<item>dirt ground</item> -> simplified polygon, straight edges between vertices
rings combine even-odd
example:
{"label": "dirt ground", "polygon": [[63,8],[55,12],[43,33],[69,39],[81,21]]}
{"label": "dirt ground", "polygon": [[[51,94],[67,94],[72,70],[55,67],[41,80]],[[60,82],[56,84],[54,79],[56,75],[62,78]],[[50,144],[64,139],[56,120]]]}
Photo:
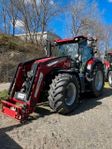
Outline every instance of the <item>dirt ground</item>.
{"label": "dirt ground", "polygon": [[105,88],[103,95],[98,99],[90,98],[90,95],[87,95],[83,96],[83,99],[79,107],[73,112],[69,115],[65,116],[60,115],[52,112],[48,106],[45,106],[37,107],[36,111],[31,119],[28,123],[24,124],[21,124],[17,122],[17,121],[5,116],[4,115],[0,113],[0,149],[112,149],[112,89],[108,88]]}
{"label": "dirt ground", "polygon": [[0,91],[7,90],[9,88],[10,84],[11,83],[1,83],[0,86]]}

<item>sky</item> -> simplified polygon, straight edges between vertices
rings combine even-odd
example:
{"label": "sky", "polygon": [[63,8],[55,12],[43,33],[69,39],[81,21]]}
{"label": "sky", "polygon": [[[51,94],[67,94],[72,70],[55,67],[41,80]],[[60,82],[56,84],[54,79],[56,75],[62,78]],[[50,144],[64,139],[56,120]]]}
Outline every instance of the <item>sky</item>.
{"label": "sky", "polygon": [[[105,24],[111,24],[112,26],[112,0],[96,0],[98,4],[99,9],[102,15],[102,19]],[[52,27],[53,28],[55,29],[53,31],[63,38],[66,37],[66,33],[65,30],[66,26],[63,20],[65,20],[64,16],[62,15],[63,16],[59,16],[61,17],[51,23]],[[63,5],[65,5],[71,1],[68,0],[64,0]],[[91,3],[91,0],[90,1]]]}
{"label": "sky", "polygon": [[102,12],[104,11],[103,19],[106,24],[112,24],[112,0],[98,0],[98,4],[99,8]]}
{"label": "sky", "polygon": [[[66,17],[64,16],[66,15],[62,14],[50,23],[51,28],[49,28],[49,30],[55,33],[61,37],[62,38],[64,38],[68,36],[67,27],[65,23],[65,21],[68,21],[69,23],[70,19]],[[105,24],[111,24],[112,26],[112,0],[96,0],[98,4],[99,9],[102,15],[102,19]],[[60,2],[62,6],[65,5],[69,4],[71,0],[62,0],[62,1],[60,0]],[[22,27],[23,25],[19,19],[17,22],[17,26],[18,26]],[[51,0],[51,2],[54,1],[54,2],[57,0]],[[87,0],[90,2],[91,4],[91,0]],[[2,22],[0,26],[0,27],[2,26]],[[25,0],[28,1],[32,1],[30,0]],[[18,33],[20,32],[15,32]],[[40,0],[36,0],[38,1]]]}

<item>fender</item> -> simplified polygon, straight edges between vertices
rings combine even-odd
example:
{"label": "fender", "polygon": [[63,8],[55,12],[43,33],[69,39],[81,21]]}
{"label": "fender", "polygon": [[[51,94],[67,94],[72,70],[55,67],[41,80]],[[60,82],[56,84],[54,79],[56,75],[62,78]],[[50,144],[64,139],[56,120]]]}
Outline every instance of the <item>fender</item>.
{"label": "fender", "polygon": [[108,75],[109,71],[112,71],[112,66],[110,62],[106,60],[104,60],[105,73],[105,79],[107,80],[108,79]]}
{"label": "fender", "polygon": [[93,58],[89,60],[88,61],[86,64],[86,70],[87,74],[86,72],[86,78],[89,82],[93,80],[93,71],[95,66],[99,64],[102,65],[102,66],[104,70],[104,66],[102,62],[103,61],[98,60],[100,59]]}
{"label": "fender", "polygon": [[73,68],[69,68],[71,69],[60,69],[59,68],[58,73],[66,73],[75,74],[79,72],[79,71]]}
{"label": "fender", "polygon": [[86,68],[87,72],[92,72],[95,66],[95,65],[100,64],[101,64],[104,69],[104,65],[103,65],[102,61],[101,61],[98,59],[94,58],[89,60],[88,61],[86,65]]}
{"label": "fender", "polygon": [[79,72],[80,71],[73,68],[66,69],[62,68],[56,68],[48,74],[48,76],[52,75],[52,76],[56,75],[60,73],[67,73],[72,75],[76,75],[79,79],[79,74],[78,76]]}
{"label": "fender", "polygon": [[112,72],[112,68],[108,68],[106,69],[105,67],[105,79],[107,80],[108,79],[108,75],[111,70]]}
{"label": "fender", "polygon": [[104,64],[107,70],[108,69],[109,69],[111,65],[109,61],[105,60],[104,63]]}

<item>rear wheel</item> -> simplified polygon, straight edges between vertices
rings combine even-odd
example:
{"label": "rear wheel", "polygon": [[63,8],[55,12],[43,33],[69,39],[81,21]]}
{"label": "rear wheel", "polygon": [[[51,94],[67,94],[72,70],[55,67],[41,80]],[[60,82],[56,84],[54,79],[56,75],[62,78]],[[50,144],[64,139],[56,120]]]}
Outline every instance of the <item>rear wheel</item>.
{"label": "rear wheel", "polygon": [[103,68],[101,64],[97,64],[99,65],[96,65],[93,71],[93,76],[94,74],[93,78],[92,85],[91,83],[92,89],[93,94],[97,97],[102,93],[104,86],[104,77]]}
{"label": "rear wheel", "polygon": [[108,76],[108,81],[111,88],[112,86],[112,71],[109,71]]}
{"label": "rear wheel", "polygon": [[62,114],[66,114],[70,112],[77,107],[78,103],[79,93],[79,84],[78,79],[74,76],[67,74],[60,74],[54,78],[50,86],[49,95],[48,100],[49,98],[49,104],[52,109],[57,112]]}

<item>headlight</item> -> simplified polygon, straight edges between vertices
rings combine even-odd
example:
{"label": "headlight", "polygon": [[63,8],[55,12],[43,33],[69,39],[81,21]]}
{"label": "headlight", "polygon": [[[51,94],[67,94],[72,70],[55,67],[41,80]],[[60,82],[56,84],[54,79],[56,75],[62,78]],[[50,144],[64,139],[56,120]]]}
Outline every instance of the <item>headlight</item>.
{"label": "headlight", "polygon": [[16,92],[14,97],[23,101],[26,100],[26,94],[25,93],[17,92]]}

